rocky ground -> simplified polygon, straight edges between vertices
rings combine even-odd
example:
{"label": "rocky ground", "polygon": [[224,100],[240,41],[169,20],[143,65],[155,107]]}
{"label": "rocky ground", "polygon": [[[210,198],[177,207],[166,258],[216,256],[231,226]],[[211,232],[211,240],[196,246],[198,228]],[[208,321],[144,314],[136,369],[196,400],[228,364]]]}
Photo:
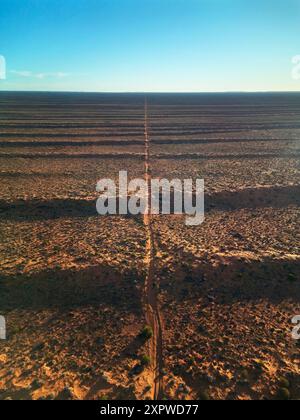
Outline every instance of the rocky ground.
{"label": "rocky ground", "polygon": [[[119,170],[128,170],[130,177],[143,177],[143,108],[144,98],[140,96],[79,95],[17,95],[2,93],[0,97],[1,118],[0,124],[0,312],[7,320],[7,340],[0,342],[0,399],[147,399],[153,385],[147,375],[148,353],[147,338],[139,336],[145,322],[142,296],[145,277],[146,233],[142,217],[96,216],[96,181],[105,177],[117,179]],[[206,220],[200,227],[186,227],[184,216],[160,215],[153,218],[156,284],[163,323],[163,384],[165,399],[300,399],[300,368],[299,343],[291,337],[292,318],[300,313],[299,194],[300,190],[299,135],[300,95],[264,96],[163,96],[148,97],[151,144],[151,171],[154,178],[204,178],[206,186]]]}

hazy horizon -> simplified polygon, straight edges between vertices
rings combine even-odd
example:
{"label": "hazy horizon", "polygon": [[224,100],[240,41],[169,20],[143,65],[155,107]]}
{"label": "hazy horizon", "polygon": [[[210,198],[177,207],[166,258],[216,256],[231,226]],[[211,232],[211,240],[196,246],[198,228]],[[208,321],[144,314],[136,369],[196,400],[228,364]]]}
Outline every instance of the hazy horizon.
{"label": "hazy horizon", "polygon": [[259,94],[300,94],[300,90],[298,91],[284,91],[286,90],[278,91],[240,91],[92,91],[60,90],[54,91],[56,90],[1,90],[0,88],[0,93],[51,93],[49,94],[61,93],[88,94],[108,94],[116,95],[129,94],[144,95],[167,94],[182,95],[186,94],[194,95],[217,94],[215,95],[222,94]]}

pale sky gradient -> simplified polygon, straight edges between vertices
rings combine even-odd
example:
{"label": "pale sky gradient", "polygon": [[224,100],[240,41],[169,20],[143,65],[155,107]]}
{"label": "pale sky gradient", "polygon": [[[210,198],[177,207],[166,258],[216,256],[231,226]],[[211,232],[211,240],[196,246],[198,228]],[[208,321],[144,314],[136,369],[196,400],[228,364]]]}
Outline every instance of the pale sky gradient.
{"label": "pale sky gradient", "polygon": [[300,0],[96,0],[0,0],[0,54],[6,58],[7,68],[7,79],[0,81],[0,90],[131,92],[153,92],[282,91],[300,91],[300,80],[292,79],[292,58],[300,53]]}

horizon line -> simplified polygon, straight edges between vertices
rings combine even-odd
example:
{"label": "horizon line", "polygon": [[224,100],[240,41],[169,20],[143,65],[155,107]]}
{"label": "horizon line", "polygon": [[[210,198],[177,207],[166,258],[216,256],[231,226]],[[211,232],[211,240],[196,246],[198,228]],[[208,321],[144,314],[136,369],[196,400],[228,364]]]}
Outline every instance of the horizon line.
{"label": "horizon line", "polygon": [[256,90],[250,91],[244,90],[214,91],[95,91],[65,90],[11,90],[0,90],[0,94],[3,93],[73,93],[80,94],[84,93],[99,94],[139,94],[143,95],[148,94],[256,94],[260,93],[264,94],[271,93],[290,93],[300,94],[300,90],[291,90],[293,91],[285,90]]}

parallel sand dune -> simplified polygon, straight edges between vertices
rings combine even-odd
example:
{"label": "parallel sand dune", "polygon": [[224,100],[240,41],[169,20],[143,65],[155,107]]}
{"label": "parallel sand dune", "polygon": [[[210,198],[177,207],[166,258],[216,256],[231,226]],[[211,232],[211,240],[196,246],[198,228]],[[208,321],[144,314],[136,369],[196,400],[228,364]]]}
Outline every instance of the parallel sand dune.
{"label": "parallel sand dune", "polygon": [[[148,104],[145,116],[144,95],[0,93],[0,312],[7,320],[7,341],[0,341],[0,399],[230,399],[300,399],[300,370],[299,341],[292,339],[292,318],[300,313],[299,195],[300,189],[300,94],[273,94],[147,95]],[[98,216],[96,212],[96,182],[102,178],[118,179],[119,170],[128,170],[130,178],[204,178],[206,187],[206,220],[200,227],[186,227],[183,216],[168,215],[144,216]],[[140,334],[148,324],[153,332],[147,337]]]}

